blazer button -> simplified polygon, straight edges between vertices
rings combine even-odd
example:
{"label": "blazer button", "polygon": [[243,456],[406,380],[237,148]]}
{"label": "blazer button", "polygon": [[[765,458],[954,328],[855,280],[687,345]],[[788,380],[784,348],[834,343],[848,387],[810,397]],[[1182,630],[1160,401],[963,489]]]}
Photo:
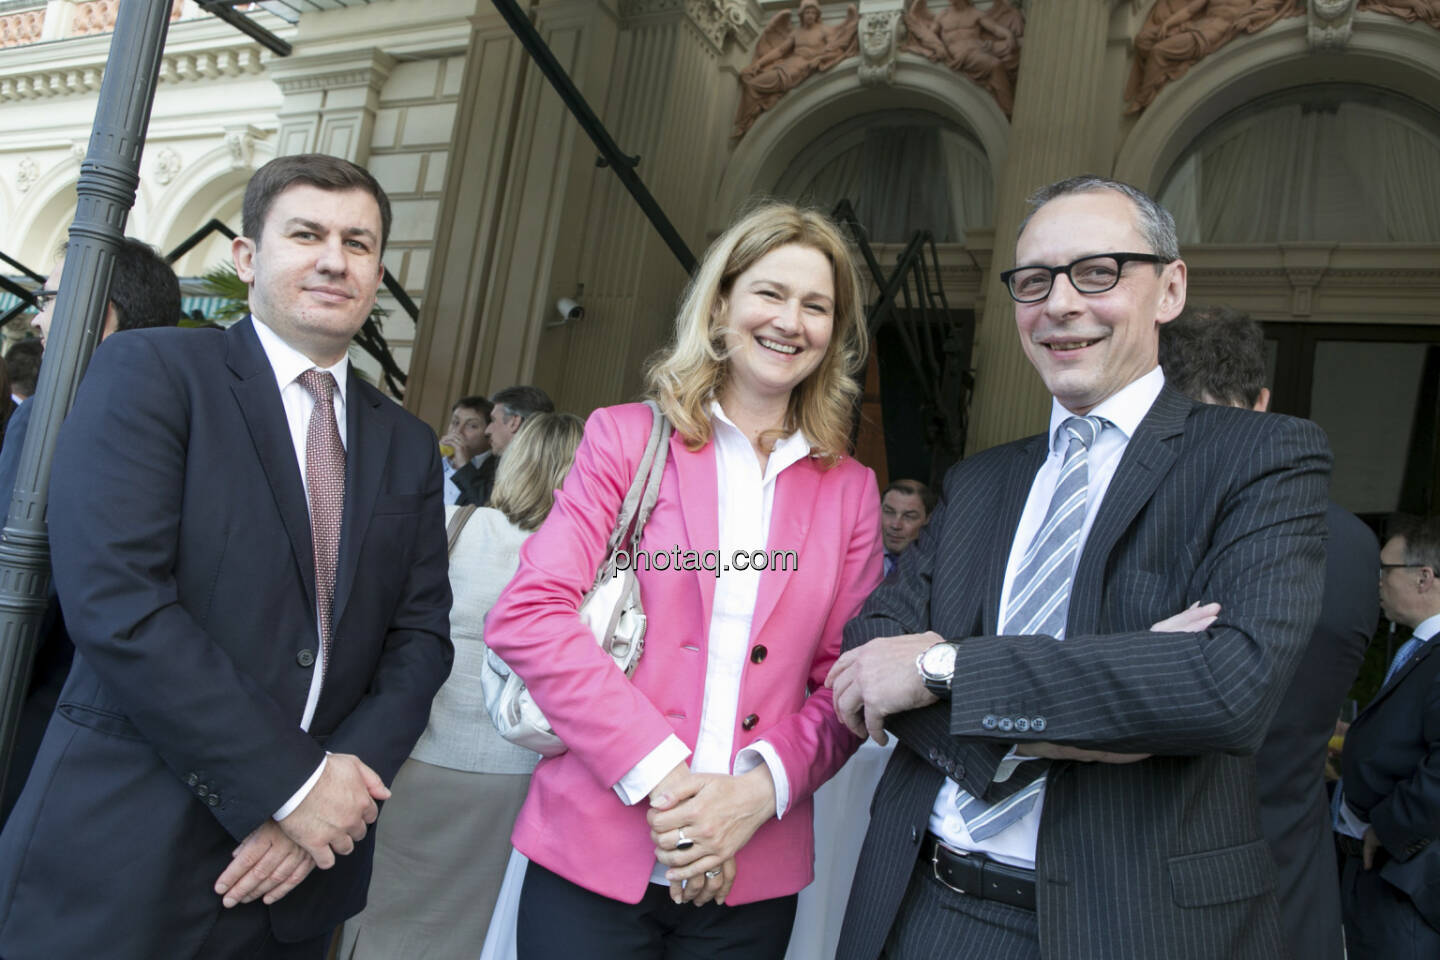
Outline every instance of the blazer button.
{"label": "blazer button", "polygon": [[219,795],[211,794],[206,801],[209,806],[214,807],[218,806],[221,801]]}
{"label": "blazer button", "polygon": [[981,725],[983,729],[989,730],[993,730],[996,728],[998,721],[994,715],[990,715],[986,714],[981,720]]}
{"label": "blazer button", "polygon": [[1014,729],[1019,732],[1027,732],[1030,727],[1030,722],[1028,718],[1022,717],[1017,717],[1014,721]]}
{"label": "blazer button", "polygon": [[296,661],[299,666],[306,668],[311,667],[314,663],[315,657],[313,651],[307,648],[299,651],[296,656]]}
{"label": "blazer button", "polygon": [[954,778],[958,780],[964,778],[965,774],[965,768],[962,763],[956,763],[955,768],[952,772]]}
{"label": "blazer button", "polygon": [[751,652],[750,658],[752,663],[759,664],[765,660],[768,653],[767,648],[763,645],[756,645]]}
{"label": "blazer button", "polygon": [[187,774],[185,780],[186,784],[193,787],[198,783],[199,779],[197,774],[193,772]]}
{"label": "blazer button", "polygon": [[1003,732],[1010,732],[1014,727],[1014,723],[1012,719],[1008,717],[1003,717],[998,719],[997,724],[998,729]]}
{"label": "blazer button", "polygon": [[203,798],[207,796],[209,792],[208,788],[205,784],[201,784],[196,787],[196,794]]}
{"label": "blazer button", "polygon": [[1038,716],[1031,719],[1030,723],[1030,727],[1033,732],[1043,732],[1046,728],[1047,724],[1046,719],[1042,716]]}
{"label": "blazer button", "polygon": [[928,759],[933,762],[938,762],[940,758],[938,750],[931,748],[928,752]]}
{"label": "blazer button", "polygon": [[741,725],[744,730],[748,731],[753,729],[757,724],[759,719],[757,715],[752,713],[744,718]]}

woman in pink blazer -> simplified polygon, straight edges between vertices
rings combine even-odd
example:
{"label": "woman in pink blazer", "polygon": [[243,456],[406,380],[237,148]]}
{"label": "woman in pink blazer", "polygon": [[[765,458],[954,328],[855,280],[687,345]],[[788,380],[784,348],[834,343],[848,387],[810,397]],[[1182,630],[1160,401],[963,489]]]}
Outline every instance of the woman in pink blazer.
{"label": "woman in pink blazer", "polygon": [[866,342],[858,271],[840,232],[825,216],[775,203],[748,214],[714,242],[691,284],[676,320],[675,343],[648,370],[649,391],[674,427],[659,497],[634,558],[649,624],[643,656],[631,680],[614,666],[577,615],[651,430],[651,411],[641,403],[599,409],[590,417],[575,463],[548,519],[522,549],[520,569],[486,619],[486,641],[525,681],[569,752],[540,762],[513,834],[515,847],[530,859],[519,910],[518,955],[527,958],[783,957],[798,893],[813,876],[812,793],[839,769],[859,743],[836,718],[824,677],[840,651],[842,628],[881,576],[879,504],[874,474],[845,454]]}

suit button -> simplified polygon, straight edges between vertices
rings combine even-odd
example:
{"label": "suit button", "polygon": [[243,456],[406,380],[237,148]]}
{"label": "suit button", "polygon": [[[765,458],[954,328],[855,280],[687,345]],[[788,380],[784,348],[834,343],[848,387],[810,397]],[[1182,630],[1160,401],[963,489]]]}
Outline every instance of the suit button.
{"label": "suit button", "polygon": [[928,757],[931,762],[938,762],[940,758],[938,750],[931,748],[928,752]]}
{"label": "suit button", "polygon": [[962,763],[956,763],[953,773],[954,778],[958,780],[964,778],[965,774],[965,769]]}
{"label": "suit button", "polygon": [[198,783],[199,779],[196,773],[192,772],[186,775],[185,780],[186,784],[193,787]]}
{"label": "suit button", "polygon": [[196,787],[196,794],[202,798],[207,796],[209,792],[208,788],[205,784],[201,784]]}
{"label": "suit button", "polygon": [[765,660],[768,653],[767,648],[763,645],[756,645],[751,652],[750,658],[752,663],[759,664]]}
{"label": "suit button", "polygon": [[744,718],[741,725],[744,730],[748,731],[754,728],[757,724],[759,719],[757,715],[752,713]]}
{"label": "suit button", "polygon": [[313,651],[307,648],[299,651],[296,656],[296,661],[299,666],[307,668],[314,664],[315,657]]}
{"label": "suit button", "polygon": [[1019,732],[1027,732],[1030,727],[1030,720],[1024,717],[1017,717],[1014,721],[1014,729]]}
{"label": "suit button", "polygon": [[1038,716],[1031,719],[1030,723],[1030,727],[1033,732],[1043,732],[1046,728],[1047,724],[1046,719],[1042,716]]}
{"label": "suit button", "polygon": [[985,715],[981,721],[982,728],[988,730],[994,730],[997,725],[997,718],[993,715]]}
{"label": "suit button", "polygon": [[1012,719],[1008,717],[1001,717],[997,722],[997,728],[1003,732],[1010,732],[1014,727],[1014,723]]}
{"label": "suit button", "polygon": [[211,794],[206,801],[209,806],[214,807],[218,806],[221,801],[219,795]]}

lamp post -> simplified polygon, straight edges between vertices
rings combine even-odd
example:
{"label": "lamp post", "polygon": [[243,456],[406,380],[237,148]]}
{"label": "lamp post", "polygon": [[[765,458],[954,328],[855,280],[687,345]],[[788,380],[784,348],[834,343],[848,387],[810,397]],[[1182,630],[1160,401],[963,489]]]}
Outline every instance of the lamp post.
{"label": "lamp post", "polygon": [[117,5],[117,17],[89,144],[77,186],[78,204],[66,251],[65,265],[36,394],[29,402],[34,405],[0,544],[0,761],[0,786],[9,766],[20,709],[24,701],[38,640],[38,628],[50,595],[49,541],[45,518],[56,434],[70,406],[102,327],[114,260],[139,183],[139,166],[172,8],[172,0],[125,0]]}

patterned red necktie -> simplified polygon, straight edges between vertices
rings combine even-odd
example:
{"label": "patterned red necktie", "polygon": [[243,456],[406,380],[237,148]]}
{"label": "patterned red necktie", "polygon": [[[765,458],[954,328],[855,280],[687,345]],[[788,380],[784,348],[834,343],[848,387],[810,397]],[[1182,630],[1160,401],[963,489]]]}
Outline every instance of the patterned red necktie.
{"label": "patterned red necktie", "polygon": [[298,382],[311,394],[315,401],[307,429],[306,448],[306,478],[314,555],[317,599],[324,659],[323,667],[328,671],[332,654],[331,623],[345,488],[345,450],[341,442],[334,412],[333,395],[336,384],[331,373],[312,368],[298,375]]}

